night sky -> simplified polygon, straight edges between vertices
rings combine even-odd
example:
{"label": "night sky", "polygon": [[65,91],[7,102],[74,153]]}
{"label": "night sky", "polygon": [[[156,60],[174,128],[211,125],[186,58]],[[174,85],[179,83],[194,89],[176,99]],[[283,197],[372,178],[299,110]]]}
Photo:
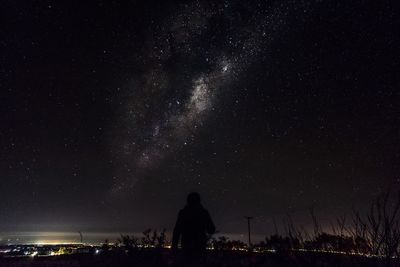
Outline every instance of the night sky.
{"label": "night sky", "polygon": [[260,234],[270,234],[274,221],[289,213],[296,221],[307,223],[309,208],[314,207],[318,216],[329,219],[351,211],[353,207],[365,209],[373,198],[389,189],[400,190],[400,51],[399,17],[395,5],[385,1],[159,1],[25,1],[3,0],[0,5],[0,231],[141,231],[149,227],[171,229],[188,192],[199,191],[220,232],[241,233],[246,231],[245,215],[255,216],[254,231]]}

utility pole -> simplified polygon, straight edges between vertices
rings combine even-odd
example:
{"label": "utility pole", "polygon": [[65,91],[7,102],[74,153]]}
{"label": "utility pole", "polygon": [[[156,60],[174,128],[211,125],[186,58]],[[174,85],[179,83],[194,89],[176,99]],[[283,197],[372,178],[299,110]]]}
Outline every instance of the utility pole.
{"label": "utility pole", "polygon": [[250,224],[250,220],[254,218],[253,217],[247,216],[246,216],[243,218],[247,219],[248,233],[248,238],[249,252],[251,249],[251,231]]}
{"label": "utility pole", "polygon": [[81,232],[80,231],[78,232],[80,236],[80,242],[82,245],[83,241],[83,236]]}

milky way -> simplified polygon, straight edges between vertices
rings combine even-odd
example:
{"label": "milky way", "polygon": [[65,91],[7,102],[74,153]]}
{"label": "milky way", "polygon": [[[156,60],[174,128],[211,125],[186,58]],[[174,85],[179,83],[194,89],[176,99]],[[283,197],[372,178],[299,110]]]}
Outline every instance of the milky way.
{"label": "milky way", "polygon": [[310,207],[315,207],[316,215],[326,215],[326,221],[350,212],[353,206],[366,208],[374,197],[389,188],[393,190],[400,187],[400,129],[398,75],[400,36],[396,31],[400,27],[398,9],[389,1],[252,0],[130,1],[0,1],[0,14],[2,21],[0,67],[0,171],[1,175],[0,230],[45,231],[141,231],[149,227],[171,229],[188,192],[197,190],[220,231],[243,233],[247,230],[244,215],[254,216],[253,224],[255,233],[275,233],[271,218],[291,214],[294,221],[306,219]]}
{"label": "milky way", "polygon": [[[156,25],[146,45],[146,54],[143,60],[144,74],[134,78],[130,89],[132,93],[121,116],[123,121],[117,131],[122,149],[116,151],[119,162],[124,162],[114,180],[113,192],[117,192],[134,186],[136,182],[145,176],[147,170],[154,168],[166,157],[172,153],[178,153],[181,147],[196,141],[196,132],[213,113],[218,112],[219,103],[222,92],[229,90],[253,62],[268,55],[268,47],[279,33],[285,30],[285,20],[293,7],[288,3],[270,6],[258,3],[249,9],[247,14],[235,11],[228,3],[209,5],[197,2],[180,6],[175,14],[171,14],[161,25]],[[122,160],[118,154],[123,154]]]}

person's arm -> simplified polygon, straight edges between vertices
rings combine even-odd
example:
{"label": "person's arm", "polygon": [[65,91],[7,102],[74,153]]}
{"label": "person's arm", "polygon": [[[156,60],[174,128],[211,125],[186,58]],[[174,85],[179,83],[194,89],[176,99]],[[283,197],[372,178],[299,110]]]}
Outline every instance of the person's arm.
{"label": "person's arm", "polygon": [[206,211],[206,229],[207,233],[211,235],[215,233],[215,226],[208,211]]}
{"label": "person's arm", "polygon": [[172,249],[175,250],[178,248],[178,245],[182,230],[182,217],[181,210],[178,215],[178,216],[174,229],[173,234],[172,245]]}

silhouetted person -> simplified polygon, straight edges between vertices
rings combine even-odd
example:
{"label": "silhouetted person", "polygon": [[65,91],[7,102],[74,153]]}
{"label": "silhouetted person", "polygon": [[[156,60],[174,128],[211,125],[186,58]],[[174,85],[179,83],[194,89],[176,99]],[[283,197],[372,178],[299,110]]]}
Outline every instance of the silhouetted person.
{"label": "silhouetted person", "polygon": [[207,234],[212,235],[215,231],[215,226],[207,210],[201,205],[200,196],[198,193],[193,192],[188,195],[186,206],[179,212],[177,221],[173,232],[172,249],[176,251],[178,247],[179,240],[181,239],[181,245],[184,257],[186,262],[196,262],[200,261],[204,258],[205,254],[207,239]]}

